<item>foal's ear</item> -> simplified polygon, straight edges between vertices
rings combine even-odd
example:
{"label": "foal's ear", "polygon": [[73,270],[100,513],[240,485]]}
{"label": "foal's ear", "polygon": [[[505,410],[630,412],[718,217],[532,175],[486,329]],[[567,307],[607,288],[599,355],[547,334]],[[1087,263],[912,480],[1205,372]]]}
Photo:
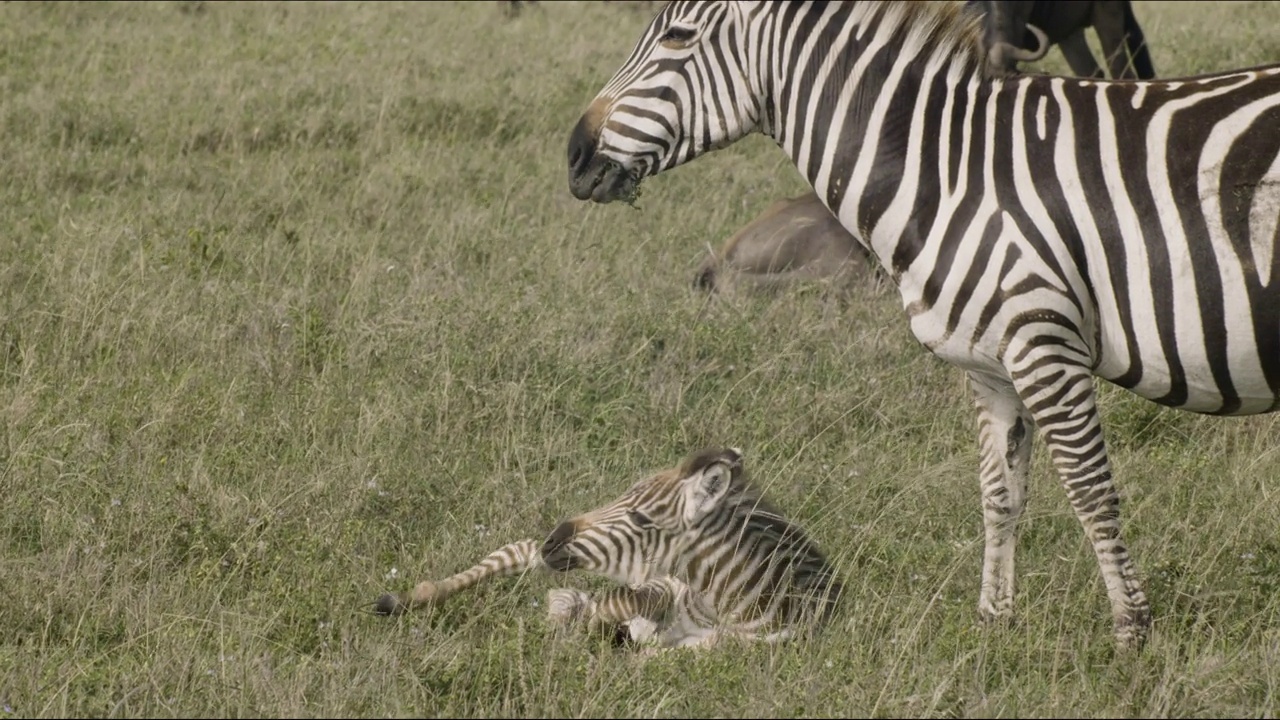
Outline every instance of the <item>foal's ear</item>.
{"label": "foal's ear", "polygon": [[694,522],[707,514],[725,497],[731,486],[734,475],[742,470],[742,453],[735,448],[728,448],[712,454],[703,454],[698,459],[702,461],[689,468],[691,472],[685,480],[686,501],[685,506],[685,521]]}

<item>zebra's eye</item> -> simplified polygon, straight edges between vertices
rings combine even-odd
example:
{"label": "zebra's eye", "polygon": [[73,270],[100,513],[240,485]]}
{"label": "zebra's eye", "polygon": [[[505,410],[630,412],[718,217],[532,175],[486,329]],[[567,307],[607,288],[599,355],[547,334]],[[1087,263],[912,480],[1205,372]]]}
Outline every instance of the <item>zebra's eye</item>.
{"label": "zebra's eye", "polygon": [[696,30],[692,28],[673,26],[668,28],[664,34],[660,37],[659,42],[666,44],[685,44],[691,41],[696,34]]}
{"label": "zebra's eye", "polygon": [[628,510],[628,515],[633,522],[638,526],[643,529],[654,527],[655,523],[645,514],[637,510],[631,509],[633,510]]}

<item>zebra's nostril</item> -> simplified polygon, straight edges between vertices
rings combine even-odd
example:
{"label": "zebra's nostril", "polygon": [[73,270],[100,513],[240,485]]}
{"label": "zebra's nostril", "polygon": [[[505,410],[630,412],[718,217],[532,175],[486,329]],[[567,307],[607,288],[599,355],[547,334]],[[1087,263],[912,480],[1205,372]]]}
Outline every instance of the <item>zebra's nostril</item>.
{"label": "zebra's nostril", "polygon": [[568,157],[571,173],[576,176],[580,176],[586,169],[594,155],[595,139],[586,126],[586,117],[584,116],[575,126],[571,132],[568,147]]}

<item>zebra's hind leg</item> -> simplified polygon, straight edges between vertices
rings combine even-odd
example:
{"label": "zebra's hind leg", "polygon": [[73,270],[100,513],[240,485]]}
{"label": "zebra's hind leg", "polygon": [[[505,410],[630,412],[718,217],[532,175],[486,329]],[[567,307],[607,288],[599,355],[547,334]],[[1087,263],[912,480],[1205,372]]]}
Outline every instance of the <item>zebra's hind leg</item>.
{"label": "zebra's hind leg", "polygon": [[1031,416],[1010,382],[970,373],[970,381],[978,413],[978,431],[981,450],[980,480],[983,508],[985,542],[982,581],[978,608],[980,619],[986,622],[1010,618],[1013,614],[1016,590],[1015,555],[1018,531],[1017,523],[1026,503],[1027,476],[1034,436]]}
{"label": "zebra's hind leg", "polygon": [[1095,552],[1111,604],[1116,642],[1123,648],[1139,648],[1145,643],[1151,620],[1150,607],[1121,533],[1118,493],[1114,485],[1098,410],[1092,373],[1086,366],[1058,362],[1027,363],[1028,372],[1014,377],[1019,393],[1036,420],[1072,506]]}

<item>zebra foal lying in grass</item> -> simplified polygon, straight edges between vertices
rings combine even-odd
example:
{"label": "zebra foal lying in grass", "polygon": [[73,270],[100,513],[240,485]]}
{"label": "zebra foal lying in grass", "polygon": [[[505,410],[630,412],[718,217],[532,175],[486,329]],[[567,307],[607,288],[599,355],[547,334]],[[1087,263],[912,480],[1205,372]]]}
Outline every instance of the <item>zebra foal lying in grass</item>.
{"label": "zebra foal lying in grass", "polygon": [[583,622],[600,629],[625,629],[634,641],[647,641],[662,647],[708,645],[725,636],[771,641],[790,638],[827,620],[841,589],[835,572],[804,530],[776,511],[747,480],[740,450],[715,448],[693,453],[676,466],[639,481],[612,503],[560,523],[544,541],[524,540],[501,547],[472,568],[438,582],[426,581],[407,592],[383,595],[376,604],[376,613],[387,615],[442,602],[448,597],[488,579],[543,568],[557,573],[583,569],[625,585],[592,595],[561,587],[548,592],[548,615],[553,624]]}

